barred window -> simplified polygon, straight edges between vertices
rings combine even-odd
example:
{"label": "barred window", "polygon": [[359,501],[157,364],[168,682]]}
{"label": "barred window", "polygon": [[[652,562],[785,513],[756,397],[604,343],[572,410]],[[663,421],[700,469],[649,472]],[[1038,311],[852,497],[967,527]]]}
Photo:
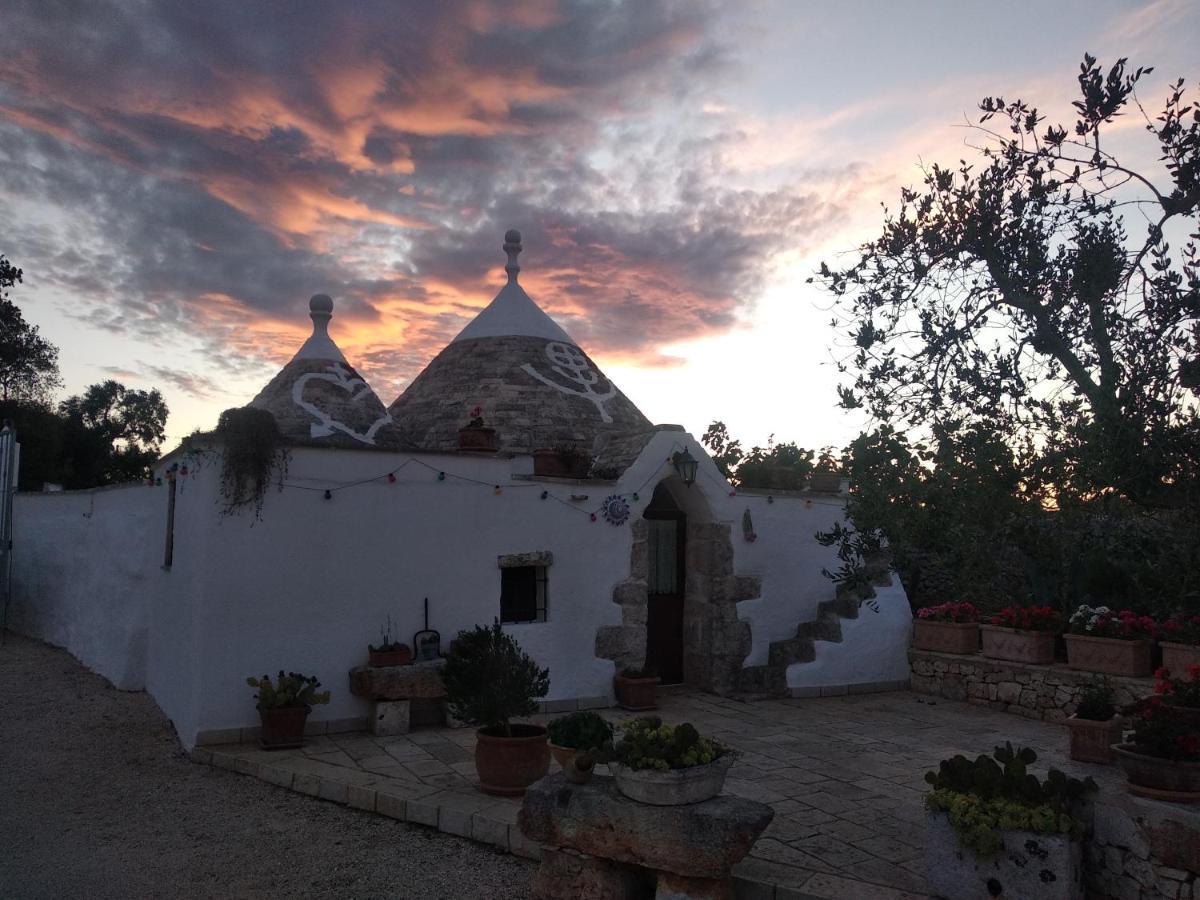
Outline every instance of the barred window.
{"label": "barred window", "polygon": [[501,611],[500,618],[503,623],[545,622],[547,615],[547,567],[543,565],[527,565],[501,568]]}

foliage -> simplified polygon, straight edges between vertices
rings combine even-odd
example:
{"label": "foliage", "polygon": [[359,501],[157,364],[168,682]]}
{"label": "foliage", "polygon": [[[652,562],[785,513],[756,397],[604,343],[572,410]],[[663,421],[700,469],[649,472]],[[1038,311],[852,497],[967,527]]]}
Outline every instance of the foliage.
{"label": "foliage", "polygon": [[1140,699],[1121,711],[1132,719],[1132,742],[1140,753],[1158,758],[1177,761],[1200,761],[1200,732],[1180,710],[1168,693],[1167,697],[1156,695]]}
{"label": "foliage", "polygon": [[916,616],[920,620],[961,623],[976,623],[979,619],[979,611],[972,603],[965,601],[961,602],[949,602],[936,606],[917,609]]}
{"label": "foliage", "polygon": [[578,711],[553,719],[548,723],[547,728],[550,742],[561,747],[583,750],[597,748],[612,740],[613,734],[612,726],[598,714],[592,711]]}
{"label": "foliage", "polygon": [[534,714],[537,709],[536,699],[548,694],[550,682],[548,669],[540,669],[511,636],[504,633],[499,622],[495,621],[491,627],[481,626],[459,632],[452,644],[442,674],[449,709],[456,719],[511,737],[510,718]]}
{"label": "foliage", "polygon": [[837,462],[830,448],[824,448],[818,460],[814,462],[815,452],[801,448],[793,442],[775,444],[773,435],[769,437],[766,448],[756,446],[747,451],[743,451],[740,440],[732,439],[724,422],[713,421],[701,439],[723,475],[738,487],[774,490],[802,490],[809,475],[814,471],[837,471]]}
{"label": "foliage", "polygon": [[[1038,758],[1031,748],[1014,748],[1010,742],[996,747],[992,756],[980,755],[973,761],[960,754],[941,762],[937,772],[927,772],[924,780],[933,787],[926,800],[928,808],[948,812],[960,844],[984,856],[994,855],[1000,847],[999,829],[1017,827],[1036,831],[1081,833],[1082,825],[1075,817],[1075,812],[1087,793],[1097,790],[1095,782],[1089,777],[1081,781],[1052,768],[1042,780],[1027,770]],[[1026,824],[1008,825],[1016,821]]]}
{"label": "foliage", "polygon": [[1140,616],[1128,609],[1114,611],[1105,606],[1095,607],[1080,605],[1069,619],[1069,631],[1074,634],[1129,640],[1153,638],[1157,635],[1158,625],[1152,617]]}
{"label": "foliage", "polygon": [[327,704],[330,700],[330,691],[319,692],[320,682],[315,676],[306,676],[293,672],[285,673],[280,669],[274,684],[269,676],[264,675],[260,678],[248,677],[247,684],[259,690],[255,697],[259,709],[305,707],[320,704]]}
{"label": "foliage", "polygon": [[877,531],[844,527],[840,522],[835,522],[829,531],[815,533],[814,538],[823,546],[837,546],[837,559],[842,563],[834,572],[822,567],[822,575],[833,581],[840,591],[850,592],[867,601],[867,606],[878,613],[877,605],[871,600],[874,596],[872,569],[868,558],[882,551],[882,537]]}
{"label": "foliage", "polygon": [[246,507],[253,507],[255,519],[261,520],[263,501],[267,489],[276,471],[280,482],[286,475],[289,457],[275,418],[270,412],[252,407],[230,408],[221,413],[215,433],[224,446],[221,477],[221,496],[224,502],[222,515],[231,515]]}
{"label": "foliage", "polygon": [[379,646],[369,645],[368,649],[372,652],[393,652],[403,649],[407,649],[407,645],[402,642],[397,638],[393,638],[392,633],[394,624],[389,613],[386,620],[386,623],[380,627],[381,639]]}
{"label": "foliage", "polygon": [[1062,617],[1059,612],[1048,606],[1012,606],[1001,609],[997,614],[991,617],[989,624],[997,626],[1029,631],[1058,632],[1062,625]]}
{"label": "foliage", "polygon": [[1165,641],[1193,645],[1200,645],[1200,615],[1192,615],[1181,613],[1177,613],[1166,620],[1161,626],[1161,637]]}
{"label": "foliage", "polygon": [[1094,721],[1107,721],[1113,717],[1116,712],[1113,702],[1113,690],[1106,680],[1085,685],[1080,692],[1080,698],[1075,709],[1075,716],[1079,719]]}
{"label": "foliage", "polygon": [[7,290],[22,281],[23,272],[0,254],[0,400],[39,404],[47,404],[54,389],[61,385],[58,363],[58,348],[40,336],[38,328],[27,323],[18,307],[10,300]]}
{"label": "foliage", "polygon": [[145,479],[150,473],[159,456],[169,410],[161,394],[157,389],[147,391],[128,388],[112,379],[89,386],[82,394],[69,397],[59,404],[59,413],[64,422],[65,483],[70,489]]}
{"label": "foliage", "polygon": [[635,770],[653,769],[659,771],[688,768],[708,764],[731,752],[717,741],[701,736],[689,722],[674,726],[664,724],[660,718],[651,716],[637,718],[621,723],[621,737],[615,742],[608,742],[594,755],[600,762],[616,762]]}

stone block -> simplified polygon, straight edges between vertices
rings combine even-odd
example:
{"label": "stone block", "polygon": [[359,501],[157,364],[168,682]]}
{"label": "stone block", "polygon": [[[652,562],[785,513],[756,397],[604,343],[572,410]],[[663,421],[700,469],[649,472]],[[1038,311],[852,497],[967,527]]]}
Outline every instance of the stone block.
{"label": "stone block", "polygon": [[405,817],[407,821],[435,828],[439,827],[439,807],[436,802],[422,799],[410,799],[406,803]]}
{"label": "stone block", "polygon": [[647,586],[644,580],[626,580],[618,583],[613,590],[613,601],[622,606],[647,605]]}
{"label": "stone block", "polygon": [[736,796],[720,796],[694,805],[664,807],[638,803],[621,796],[610,777],[596,776],[586,785],[571,785],[561,773],[543,779],[528,789],[517,821],[526,837],[549,846],[568,847],[596,857],[697,878],[726,878],[731,867],[745,857],[774,814],[770,806]]}
{"label": "stone block", "polygon": [[490,816],[485,812],[477,812],[472,815],[471,838],[476,841],[508,850],[508,833],[509,827],[507,823]]}
{"label": "stone block", "polygon": [[655,895],[655,900],[734,900],[733,880],[729,877],[716,879],[693,878],[668,872],[663,872],[658,875]]}
{"label": "stone block", "polygon": [[381,791],[375,793],[375,811],[382,815],[401,821],[408,821],[406,803],[404,798],[396,796]]}
{"label": "stone block", "polygon": [[646,896],[645,877],[625,866],[603,859],[598,859],[563,848],[543,850],[541,864],[532,885],[532,897],[536,900],[562,900],[567,897],[582,900],[632,900]]}
{"label": "stone block", "polygon": [[[353,808],[375,812],[377,795],[374,788],[354,785],[348,785],[347,804]],[[395,818],[404,818],[400,816]]]}
{"label": "stone block", "polygon": [[343,782],[327,778],[321,778],[317,796],[325,800],[344,805],[348,803],[348,785]]}
{"label": "stone block", "polygon": [[373,700],[439,699],[445,697],[445,690],[440,674],[444,659],[403,666],[381,667],[360,666],[349,671],[351,694]]}
{"label": "stone block", "polygon": [[410,716],[411,702],[407,700],[393,700],[391,701],[375,701],[372,705],[372,714],[370,718],[370,732],[378,736],[391,736],[407,734],[410,729]]}
{"label": "stone block", "polygon": [[473,825],[472,820],[473,814],[470,810],[454,808],[450,806],[442,805],[439,810],[437,825],[440,832],[471,838]]}

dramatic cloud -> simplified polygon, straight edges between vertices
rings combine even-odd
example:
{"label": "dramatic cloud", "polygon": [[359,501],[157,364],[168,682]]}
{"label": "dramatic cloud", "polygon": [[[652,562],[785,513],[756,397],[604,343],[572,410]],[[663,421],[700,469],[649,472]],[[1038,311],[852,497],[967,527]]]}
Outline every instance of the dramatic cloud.
{"label": "dramatic cloud", "polygon": [[[707,97],[735,70],[717,33],[715,7],[695,2],[357,2],[352,4],[55,2],[8,3],[0,49],[0,192],[13,200],[4,217],[22,224],[19,246],[5,249],[39,278],[81,299],[77,314],[96,327],[158,340],[200,339],[217,367],[243,374],[286,358],[306,329],[304,299],[318,290],[337,296],[336,336],[385,396],[410,377],[493,295],[501,280],[500,238],[507,227],[521,227],[526,241],[522,282],[591,352],[646,364],[663,364],[662,345],[728,330],[759,291],[780,253],[802,247],[842,214],[812,190],[738,185],[735,156],[745,136],[725,128]],[[167,371],[154,374],[200,397],[212,388],[210,379]]]}

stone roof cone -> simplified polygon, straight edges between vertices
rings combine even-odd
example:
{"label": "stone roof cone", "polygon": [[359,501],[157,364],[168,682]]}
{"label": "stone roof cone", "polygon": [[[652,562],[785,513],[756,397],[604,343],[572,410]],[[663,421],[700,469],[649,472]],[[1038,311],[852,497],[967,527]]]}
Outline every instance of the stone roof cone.
{"label": "stone roof cone", "polygon": [[328,333],[333,307],[333,300],[323,293],[310,298],[309,307],[314,330],[296,354],[248,405],[272,412],[286,441],[294,444],[335,447],[393,449],[402,443],[387,411],[374,391],[349,363]]}
{"label": "stone roof cone", "polygon": [[518,256],[522,249],[520,232],[511,229],[505,236],[507,282],[492,302],[443,349],[389,408],[396,425],[419,449],[450,450],[458,448],[458,430],[467,424],[477,406],[485,425],[497,430],[501,449],[518,452],[572,446],[591,455],[614,435],[649,431],[652,425],[558,324],[537,305],[520,286]]}

